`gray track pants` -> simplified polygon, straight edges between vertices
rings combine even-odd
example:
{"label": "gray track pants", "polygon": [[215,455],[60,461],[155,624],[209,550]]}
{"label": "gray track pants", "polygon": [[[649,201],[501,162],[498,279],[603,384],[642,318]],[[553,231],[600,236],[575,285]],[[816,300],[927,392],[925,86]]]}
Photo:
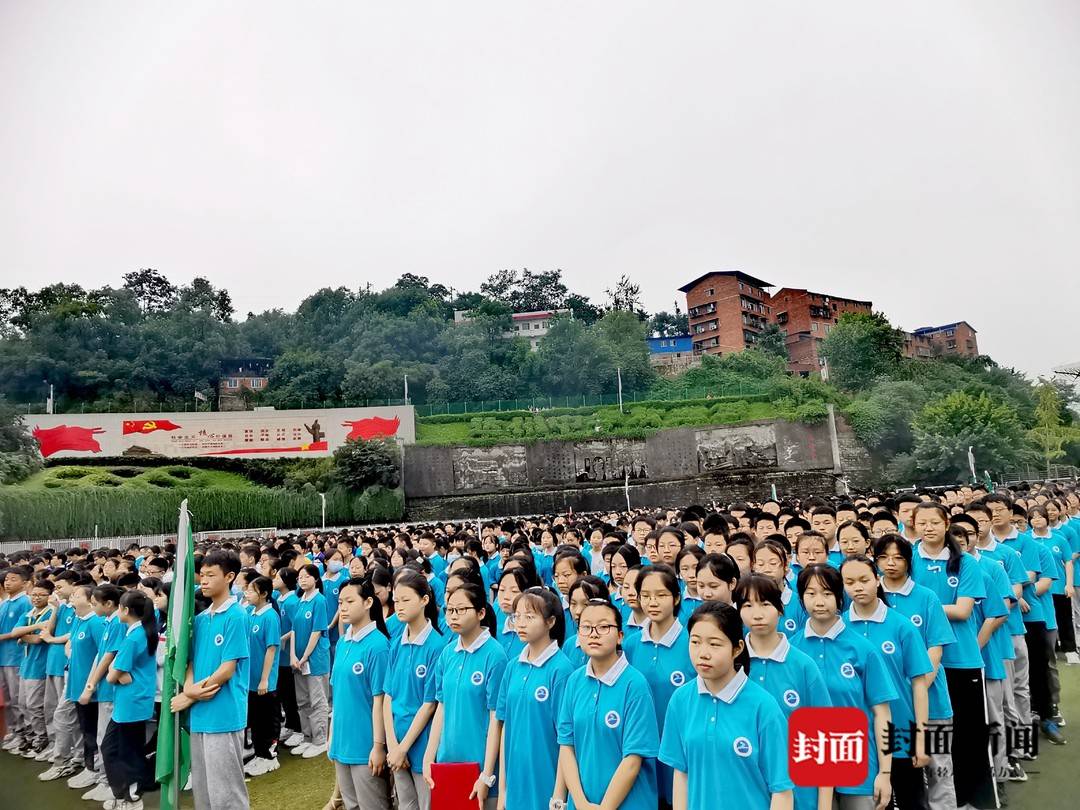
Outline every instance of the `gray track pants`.
{"label": "gray track pants", "polygon": [[195,810],[248,810],[250,806],[243,771],[243,743],[244,731],[225,733],[192,733],[190,737],[192,764],[192,786]]}

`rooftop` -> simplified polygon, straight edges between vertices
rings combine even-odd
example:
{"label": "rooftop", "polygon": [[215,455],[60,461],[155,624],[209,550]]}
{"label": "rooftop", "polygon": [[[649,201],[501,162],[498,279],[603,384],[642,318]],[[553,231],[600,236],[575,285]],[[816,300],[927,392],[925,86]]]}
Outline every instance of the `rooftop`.
{"label": "rooftop", "polygon": [[738,270],[732,271],[714,271],[703,274],[692,281],[679,288],[679,291],[686,293],[703,281],[714,276],[733,276],[756,287],[767,288],[775,286],[771,283],[757,278]]}
{"label": "rooftop", "polygon": [[930,334],[954,328],[960,325],[967,325],[974,332],[978,331],[965,321],[961,321],[940,326],[930,327],[923,327],[913,330],[912,334],[919,335],[926,334]]}
{"label": "rooftop", "polygon": [[813,295],[832,300],[841,301],[872,307],[872,302],[856,299],[846,298],[846,297],[798,288],[783,288],[773,295],[773,298],[781,297],[784,293],[789,293]]}

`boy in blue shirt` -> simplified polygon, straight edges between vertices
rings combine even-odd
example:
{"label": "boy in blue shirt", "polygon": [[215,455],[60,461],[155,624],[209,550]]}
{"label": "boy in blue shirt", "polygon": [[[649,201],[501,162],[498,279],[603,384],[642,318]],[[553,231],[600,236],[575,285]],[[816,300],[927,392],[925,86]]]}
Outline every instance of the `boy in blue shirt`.
{"label": "boy in blue shirt", "polygon": [[250,806],[243,773],[243,737],[247,722],[247,696],[249,680],[248,617],[230,592],[240,568],[239,556],[229,551],[212,551],[203,560],[199,575],[202,595],[211,600],[211,606],[195,617],[191,655],[183,692],[172,698],[170,708],[174,713],[190,708],[190,717],[193,797],[196,810],[246,810]]}
{"label": "boy in blue shirt", "polygon": [[3,587],[8,598],[0,603],[0,688],[3,692],[5,717],[8,733],[3,742],[3,750],[19,750],[24,744],[23,732],[24,716],[20,706],[20,685],[19,668],[21,663],[22,649],[12,631],[31,607],[29,598],[25,591],[33,570],[26,566],[15,566],[8,569],[3,580]]}
{"label": "boy in blue shirt", "polygon": [[54,587],[50,581],[43,580],[34,584],[30,590],[31,608],[23,617],[14,632],[24,651],[19,672],[21,681],[20,690],[20,703],[24,718],[24,729],[26,745],[24,756],[32,759],[48,747],[45,710],[45,670],[47,647],[41,640],[40,633],[50,622],[52,610],[48,603]]}

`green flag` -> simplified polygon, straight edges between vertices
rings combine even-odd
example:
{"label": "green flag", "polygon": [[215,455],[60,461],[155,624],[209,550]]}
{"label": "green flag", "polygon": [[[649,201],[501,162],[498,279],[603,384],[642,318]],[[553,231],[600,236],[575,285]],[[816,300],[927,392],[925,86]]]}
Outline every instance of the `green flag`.
{"label": "green flag", "polygon": [[190,738],[186,727],[187,711],[177,715],[168,710],[171,698],[182,691],[187,671],[192,633],[194,602],[194,560],[190,517],[185,498],[180,507],[175,571],[170,593],[166,648],[162,682],[162,709],[159,723],[156,762],[156,779],[161,785],[160,807],[164,810],[179,810],[179,797],[190,772]]}

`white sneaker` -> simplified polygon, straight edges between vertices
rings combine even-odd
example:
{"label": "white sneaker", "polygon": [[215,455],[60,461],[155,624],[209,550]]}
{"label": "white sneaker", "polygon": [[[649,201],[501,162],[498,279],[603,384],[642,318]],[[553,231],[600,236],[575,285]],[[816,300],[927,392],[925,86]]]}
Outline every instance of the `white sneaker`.
{"label": "white sneaker", "polygon": [[1070,665],[1080,665],[1080,653],[1074,652],[1069,652],[1065,654],[1066,663]]}
{"label": "white sneaker", "polygon": [[98,776],[97,772],[85,768],[81,772],[73,776],[67,780],[68,787],[74,789],[84,789],[92,786],[96,784],[98,780]]}
{"label": "white sneaker", "polygon": [[299,745],[295,746],[291,749],[291,753],[296,756],[302,756],[307,749],[312,745],[306,742],[301,742]]}
{"label": "white sneaker", "polygon": [[17,750],[23,746],[24,742],[22,737],[18,735],[13,735],[4,742],[0,749],[8,751]]}
{"label": "white sneaker", "polygon": [[50,746],[45,749],[36,755],[34,759],[39,762],[50,762],[55,754],[55,746]]}
{"label": "white sneaker", "polygon": [[318,757],[326,753],[327,749],[326,744],[318,745],[310,744],[301,755],[302,758],[309,759]]}
{"label": "white sneaker", "polygon": [[44,772],[38,775],[38,779],[43,782],[53,781],[59,778],[62,774],[63,766],[59,764],[54,765]]}
{"label": "white sneaker", "polygon": [[97,784],[80,797],[86,801],[93,801],[101,803],[114,798],[111,789],[105,784]]}
{"label": "white sneaker", "polygon": [[247,776],[254,777],[260,776],[278,769],[281,765],[276,758],[270,759],[266,758],[256,757],[245,767],[245,773]]}
{"label": "white sneaker", "polygon": [[293,732],[289,737],[284,740],[283,745],[289,748],[293,748],[301,744],[304,740],[303,734],[298,732]]}

